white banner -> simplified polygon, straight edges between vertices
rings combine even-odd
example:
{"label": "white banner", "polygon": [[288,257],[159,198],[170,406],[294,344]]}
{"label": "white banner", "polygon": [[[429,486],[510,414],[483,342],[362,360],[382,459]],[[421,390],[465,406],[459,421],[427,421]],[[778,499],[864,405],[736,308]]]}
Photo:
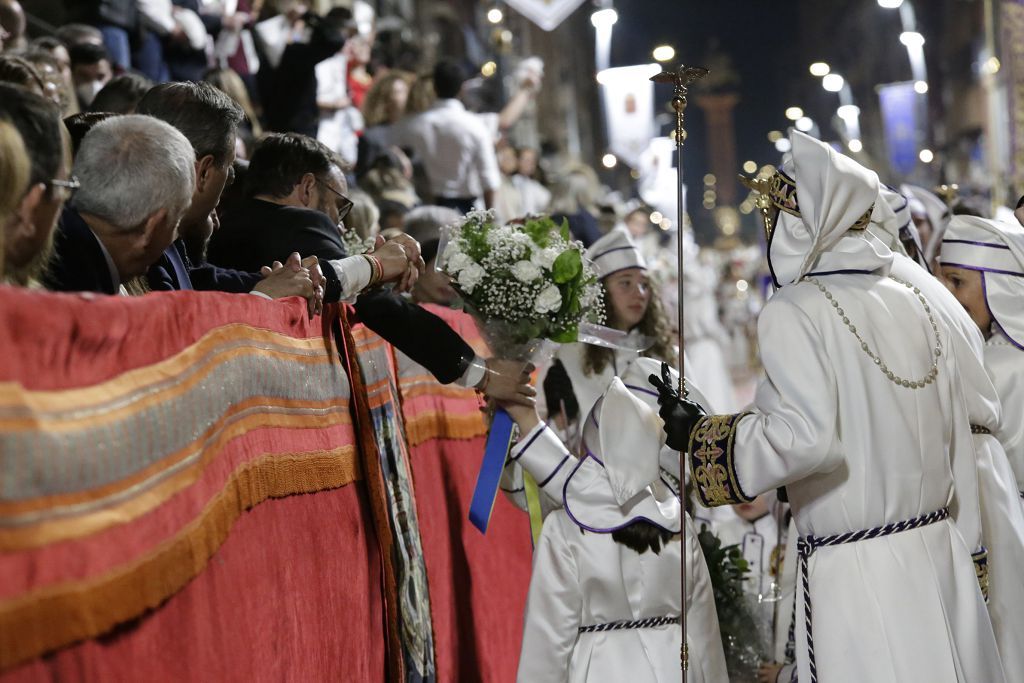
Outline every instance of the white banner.
{"label": "white banner", "polygon": [[640,65],[606,69],[599,72],[597,78],[601,88],[609,150],[625,163],[634,168],[638,165],[641,155],[648,146],[656,133],[654,111],[654,84],[648,79],[661,70],[657,65]]}
{"label": "white banner", "polygon": [[584,0],[505,0],[508,5],[546,31],[552,31],[559,25],[582,4]]}

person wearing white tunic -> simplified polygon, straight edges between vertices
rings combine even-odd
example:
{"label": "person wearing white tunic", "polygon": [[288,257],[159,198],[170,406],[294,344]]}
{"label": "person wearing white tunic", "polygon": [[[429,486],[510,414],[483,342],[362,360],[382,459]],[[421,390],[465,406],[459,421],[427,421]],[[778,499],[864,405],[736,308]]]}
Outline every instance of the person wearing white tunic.
{"label": "person wearing white tunic", "polygon": [[687,450],[697,493],[709,505],[734,504],[785,484],[798,532],[799,571],[795,641],[798,679],[802,682],[1001,682],[1005,679],[971,553],[978,547],[981,531],[975,457],[960,387],[950,331],[919,290],[890,274],[894,254],[866,229],[880,188],[876,174],[807,135],[792,133],[792,161],[763,187],[772,209],[767,217],[769,267],[778,290],[766,305],[759,320],[758,335],[766,378],[759,386],[752,411],[731,415],[706,416],[666,388],[661,389],[669,445]]}
{"label": "person wearing white tunic", "polygon": [[1003,419],[995,435],[1003,445],[1016,477],[1018,489],[1024,492],[1024,307],[1024,230],[1021,226],[968,216],[956,216],[946,231],[941,259],[942,273],[947,285],[968,312],[985,337],[985,361],[1003,406]]}
{"label": "person wearing white tunic", "polygon": [[[674,683],[680,680],[681,608],[680,562],[687,562],[686,600],[689,650],[688,683],[726,683],[728,679],[710,580],[694,527],[682,510],[678,496],[662,479],[663,436],[652,393],[645,387],[631,388],[615,377],[588,417],[583,439],[584,457],[574,459],[554,433],[528,408],[507,406],[525,436],[511,454],[548,492],[559,491],[562,507],[548,515],[535,552],[517,680],[523,683],[588,682]],[[687,545],[683,549],[678,536],[682,524],[687,524]]]}
{"label": "person wearing white tunic", "polygon": [[[1020,568],[1024,566],[1024,507],[1018,495],[1013,472],[1004,449],[994,434],[998,433],[1003,414],[999,396],[985,365],[985,342],[979,329],[966,310],[938,279],[927,274],[921,266],[896,253],[890,273],[918,286],[935,311],[949,325],[953,342],[950,350],[956,357],[976,454],[980,509],[982,517],[982,544],[987,549],[988,589],[988,606],[1007,681],[1024,681],[1024,649],[1018,645],[1024,642],[1024,582],[1020,578]],[[898,210],[902,197],[883,188],[869,229],[885,241],[887,236],[892,241],[902,220]],[[955,219],[959,231],[975,224],[975,218]],[[955,250],[961,238],[952,238],[951,248]],[[891,212],[886,213],[885,206],[895,209],[895,220]],[[980,274],[971,270],[972,275],[980,279]],[[972,237],[982,237],[985,233],[976,233]]]}
{"label": "person wearing white tunic", "polygon": [[989,549],[990,611],[1008,681],[1024,681],[1024,584],[1020,573],[1024,563],[1024,503],[1020,498],[1021,481],[1013,466],[1024,461],[1024,388],[1024,356],[1011,335],[1024,339],[1020,304],[1024,291],[1024,227],[970,216],[955,216],[949,224],[943,241],[941,263],[943,278],[953,294],[962,304],[961,315],[969,326],[985,335],[983,350],[985,365],[1002,405],[1002,421],[983,423],[974,439],[983,441],[979,446],[979,475],[985,542]]}
{"label": "person wearing white tunic", "polygon": [[[543,417],[557,423],[563,434],[579,432],[580,423],[616,376],[621,376],[636,359],[643,355],[675,364],[676,352],[668,327],[666,315],[648,280],[647,265],[636,244],[625,229],[614,229],[595,242],[586,253],[604,289],[606,325],[625,334],[619,348],[613,349],[580,342],[560,346],[554,355],[554,362],[539,374],[538,384],[546,389],[540,392],[538,409]],[[568,425],[562,422],[563,412],[568,419]]]}

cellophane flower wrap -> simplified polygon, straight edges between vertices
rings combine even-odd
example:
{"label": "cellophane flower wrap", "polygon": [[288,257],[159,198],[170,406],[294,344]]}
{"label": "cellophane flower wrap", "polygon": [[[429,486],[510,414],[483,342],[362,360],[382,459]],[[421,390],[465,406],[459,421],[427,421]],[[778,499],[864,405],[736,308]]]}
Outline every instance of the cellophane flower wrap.
{"label": "cellophane flower wrap", "polygon": [[603,323],[602,289],[595,273],[584,257],[584,248],[580,242],[572,240],[566,223],[558,224],[546,216],[528,218],[521,223],[497,225],[491,212],[475,211],[468,213],[461,224],[445,227],[438,267],[451,278],[453,286],[463,299],[466,310],[477,319],[492,350],[499,357],[525,359],[533,355],[544,340],[568,344],[577,340],[581,322]]}

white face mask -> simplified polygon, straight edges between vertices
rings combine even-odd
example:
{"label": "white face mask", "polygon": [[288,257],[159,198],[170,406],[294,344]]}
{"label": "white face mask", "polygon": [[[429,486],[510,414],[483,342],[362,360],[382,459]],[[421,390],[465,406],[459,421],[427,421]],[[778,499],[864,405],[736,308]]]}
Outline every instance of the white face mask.
{"label": "white face mask", "polygon": [[98,93],[105,85],[102,81],[96,80],[80,84],[76,87],[76,93],[82,106],[86,107],[90,106]]}

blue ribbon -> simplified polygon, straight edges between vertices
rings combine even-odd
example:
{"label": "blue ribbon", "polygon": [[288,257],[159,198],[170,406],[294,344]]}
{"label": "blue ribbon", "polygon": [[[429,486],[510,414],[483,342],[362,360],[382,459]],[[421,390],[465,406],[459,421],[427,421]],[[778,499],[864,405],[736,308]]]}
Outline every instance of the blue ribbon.
{"label": "blue ribbon", "polygon": [[514,423],[510,415],[503,409],[498,409],[494,414],[475,488],[470,506],[469,519],[482,533],[486,533],[507,455],[509,451],[513,433]]}

